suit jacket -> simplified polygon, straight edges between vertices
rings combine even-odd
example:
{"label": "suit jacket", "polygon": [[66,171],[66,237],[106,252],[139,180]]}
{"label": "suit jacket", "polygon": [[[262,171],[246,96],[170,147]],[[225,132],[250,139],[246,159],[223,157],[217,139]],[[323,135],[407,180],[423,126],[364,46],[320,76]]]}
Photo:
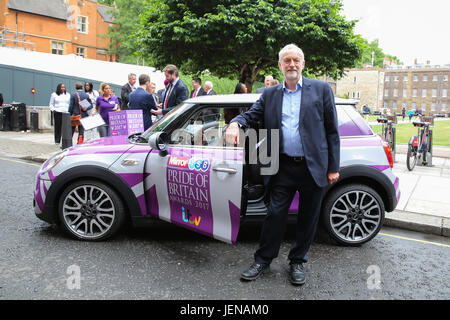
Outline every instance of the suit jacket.
{"label": "suit jacket", "polygon": [[133,92],[129,94],[129,106],[131,110],[139,109],[143,110],[144,128],[146,131],[152,125],[151,110],[158,110],[154,99],[152,95],[142,88],[140,87]]}
{"label": "suit jacket", "polygon": [[[83,91],[85,90],[77,90],[77,91],[78,92],[71,94],[70,98],[69,107],[68,111],[70,115],[79,115],[80,113],[80,108],[81,108],[81,112],[82,118],[89,116],[87,111],[93,108],[92,102],[88,94]],[[81,106],[79,108],[79,101],[82,101],[86,99],[90,104],[90,105],[85,112],[81,107]],[[78,100],[78,94],[80,98],[80,100]]]}
{"label": "suit jacket", "polygon": [[[169,98],[168,96],[167,108],[166,108],[162,110],[163,114],[164,115],[170,111],[179,104],[187,99],[188,99],[189,92],[187,87],[181,79],[179,79],[176,84],[172,89]],[[166,91],[163,96],[162,103],[164,104],[165,99],[167,94],[170,89],[170,87]]]}
{"label": "suit jacket", "polygon": [[[323,187],[327,185],[327,172],[339,172],[340,164],[340,142],[337,116],[333,94],[328,83],[303,77],[303,82],[299,121],[299,131],[307,166],[314,180],[319,187]],[[283,84],[267,88],[263,92],[259,100],[246,112],[234,118],[231,122],[238,122],[244,130],[249,127],[254,127],[260,121],[264,121],[264,129],[280,129],[280,140],[278,144],[279,148],[282,146],[282,134],[281,130],[283,95]],[[271,150],[270,131],[267,136],[268,155],[271,155]],[[265,176],[264,181],[267,185],[270,180],[270,176]]]}
{"label": "suit jacket", "polygon": [[[200,87],[198,92],[196,96],[201,96],[206,95],[206,94],[205,90],[201,87]],[[195,90],[194,88],[191,92],[189,97],[192,98],[193,94],[195,91]]]}
{"label": "suit jacket", "polygon": [[211,89],[209,93],[206,93],[205,91],[205,95],[216,95],[216,92],[215,91]]}
{"label": "suit jacket", "polygon": [[126,84],[122,86],[121,93],[121,110],[125,110],[129,109],[128,102],[129,104],[129,95],[132,91],[133,92],[131,87],[129,83],[127,82]]}
{"label": "suit jacket", "polygon": [[263,92],[265,88],[266,87],[261,87],[263,88],[258,88],[256,91],[257,94],[263,93]]}

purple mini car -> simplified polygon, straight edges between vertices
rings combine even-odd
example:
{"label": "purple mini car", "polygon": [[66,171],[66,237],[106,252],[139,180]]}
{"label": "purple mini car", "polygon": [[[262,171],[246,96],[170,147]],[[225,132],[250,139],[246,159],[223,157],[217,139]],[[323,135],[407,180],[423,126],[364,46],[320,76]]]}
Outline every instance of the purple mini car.
{"label": "purple mini car", "polygon": [[[157,218],[216,239],[230,243],[236,243],[240,225],[244,221],[263,220],[267,212],[267,194],[262,180],[260,163],[248,161],[248,157],[255,149],[255,145],[248,144],[230,147],[224,143],[224,131],[232,118],[250,108],[260,95],[249,94],[245,95],[202,96],[187,100],[175,108],[142,134],[102,138],[69,148],[47,160],[38,172],[34,198],[34,205],[36,216],[45,221],[58,224],[73,238],[84,240],[103,240],[115,234],[127,220],[135,226],[146,226]],[[321,220],[330,236],[340,244],[349,245],[359,245],[372,239],[379,231],[383,224],[385,211],[394,211],[400,197],[399,180],[392,172],[393,163],[391,151],[371,129],[355,109],[353,101],[336,99],[341,139],[341,168],[339,182],[327,187],[323,203]],[[297,194],[290,208],[291,218],[297,214],[299,201],[308,201]],[[265,143],[259,141],[256,148]]]}

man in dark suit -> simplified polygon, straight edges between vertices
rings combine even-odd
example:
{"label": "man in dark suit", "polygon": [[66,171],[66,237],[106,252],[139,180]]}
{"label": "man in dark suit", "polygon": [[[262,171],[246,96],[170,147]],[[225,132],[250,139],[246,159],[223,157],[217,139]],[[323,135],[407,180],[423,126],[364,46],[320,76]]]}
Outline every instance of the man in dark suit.
{"label": "man in dark suit", "polygon": [[[84,91],[83,87],[83,83],[77,82],[75,86],[76,92],[71,95],[70,99],[68,113],[72,116],[80,115],[80,110],[82,118],[88,117],[88,110],[93,108],[92,102],[88,94]],[[78,143],[82,143],[84,135],[84,128],[82,125],[78,125]],[[72,126],[72,137],[74,133],[77,126]]]}
{"label": "man in dark suit", "polygon": [[146,130],[152,126],[151,110],[158,110],[153,96],[146,90],[150,90],[151,83],[150,78],[147,74],[143,74],[139,76],[139,87],[133,92],[129,96],[129,106],[131,110],[141,109],[143,112],[144,126],[144,130]]}
{"label": "man in dark suit", "polygon": [[[241,273],[241,278],[247,280],[255,280],[268,268],[273,259],[277,257],[284,234],[290,205],[296,192],[300,191],[300,199],[296,230],[296,240],[289,254],[290,265],[289,278],[292,284],[305,284],[306,276],[303,264],[307,262],[307,253],[315,234],[325,187],[339,179],[340,143],[337,118],[333,94],[330,87],[327,83],[302,77],[302,71],[305,64],[304,55],[301,49],[291,43],[280,51],[278,64],[285,77],[284,83],[265,89],[260,98],[249,110],[233,119],[226,133],[227,144],[239,144],[239,127],[245,129],[255,126],[258,121],[263,121],[266,130],[280,130],[278,146],[277,150],[270,150],[271,141],[267,142],[269,155],[273,161],[279,156],[279,167],[276,174],[264,177],[264,181],[268,189],[270,200],[268,211],[262,230],[259,249],[255,253],[253,266]],[[272,133],[268,132],[268,141]]]}
{"label": "man in dark suit", "polygon": [[204,87],[204,89],[206,93],[206,95],[216,95],[216,93],[213,89],[213,83],[210,81],[206,81]]}
{"label": "man in dark suit", "polygon": [[128,81],[123,87],[122,85],[121,94],[121,110],[125,110],[129,109],[129,94],[135,90],[136,90],[135,84],[136,82],[136,75],[132,73],[131,72],[128,76]]}
{"label": "man in dark suit", "polygon": [[175,107],[188,98],[189,92],[187,87],[184,83],[179,77],[178,70],[175,65],[168,65],[162,70],[165,74],[166,80],[168,80],[169,84],[168,88],[163,96],[162,103],[157,111],[152,111],[153,114],[158,115],[164,115],[171,111]]}
{"label": "man in dark suit", "polygon": [[193,89],[190,94],[190,98],[206,95],[206,93],[202,87],[202,82],[201,78],[197,77],[195,77],[192,79],[192,83]]}

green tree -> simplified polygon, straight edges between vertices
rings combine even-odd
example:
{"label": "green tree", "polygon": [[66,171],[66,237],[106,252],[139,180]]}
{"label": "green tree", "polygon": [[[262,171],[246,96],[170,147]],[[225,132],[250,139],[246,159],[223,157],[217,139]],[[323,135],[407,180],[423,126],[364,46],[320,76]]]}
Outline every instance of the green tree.
{"label": "green tree", "polygon": [[[116,54],[119,62],[136,64],[138,60],[142,63],[142,57],[138,51],[138,44],[133,36],[140,24],[140,14],[147,8],[152,6],[157,1],[147,0],[135,0],[131,1],[127,0],[101,0],[106,4],[110,5],[111,4],[117,8],[112,11],[115,24],[110,27],[108,33],[104,36],[110,39],[109,54]],[[147,66],[152,61],[146,61]]]}
{"label": "green tree", "polygon": [[197,73],[206,69],[221,77],[236,77],[251,90],[256,77],[260,72],[271,73],[277,68],[278,54],[279,50],[288,43],[295,43],[303,49],[307,66],[305,72],[314,75],[328,75],[336,78],[343,75],[344,68],[353,67],[360,56],[359,38],[353,34],[355,21],[347,21],[340,14],[342,4],[340,0],[211,0],[206,2],[193,0],[168,0],[158,1],[146,10],[141,17],[143,22],[136,35],[141,54],[152,57],[156,67],[160,68],[169,62],[183,67],[184,72]]}
{"label": "green tree", "polygon": [[114,6],[114,4],[115,0],[98,0],[96,1],[100,4],[102,4],[110,6]]}
{"label": "green tree", "polygon": [[373,53],[374,61],[373,66],[383,68],[384,60],[385,57],[389,57],[391,59],[398,61],[398,64],[401,64],[400,60],[397,57],[389,55],[386,55],[383,51],[379,46],[379,41],[380,40],[376,39],[369,43],[366,39],[360,37],[360,46],[362,50],[362,54],[361,58],[356,63],[357,67],[362,67],[365,65],[372,65],[372,55]]}

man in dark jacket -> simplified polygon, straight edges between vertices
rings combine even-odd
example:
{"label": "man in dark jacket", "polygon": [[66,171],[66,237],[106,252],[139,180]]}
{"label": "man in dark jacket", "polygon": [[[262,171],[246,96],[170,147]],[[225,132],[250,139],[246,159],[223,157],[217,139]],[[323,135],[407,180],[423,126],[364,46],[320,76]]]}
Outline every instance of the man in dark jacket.
{"label": "man in dark jacket", "polygon": [[197,77],[195,77],[192,79],[192,83],[193,89],[191,92],[190,97],[191,98],[199,96],[206,95],[206,93],[202,87],[202,82],[201,78]]}
{"label": "man in dark jacket", "polygon": [[[76,92],[71,95],[70,100],[68,112],[72,116],[80,115],[80,110],[82,118],[89,116],[87,111],[93,108],[92,102],[88,94],[84,92],[83,88],[83,84],[81,82],[77,82],[75,86]],[[83,143],[84,129],[82,125],[78,125],[78,143]],[[75,131],[76,126],[72,126],[72,137]]]}
{"label": "man in dark jacket", "polygon": [[131,110],[141,109],[143,112],[144,126],[144,130],[146,130],[152,126],[151,110],[158,110],[154,99],[152,95],[147,91],[151,85],[150,78],[147,74],[143,74],[139,76],[139,87],[133,92],[129,96],[129,106]]}
{"label": "man in dark jacket", "polygon": [[128,81],[123,87],[122,85],[121,94],[121,110],[125,110],[129,109],[129,94],[135,90],[136,76],[135,74],[131,73],[128,76]]}
{"label": "man in dark jacket", "polygon": [[158,115],[165,115],[182,102],[188,99],[189,92],[187,87],[184,83],[179,77],[177,67],[174,65],[168,65],[162,70],[165,74],[166,78],[169,82],[169,85],[165,93],[162,98],[162,103],[157,111],[152,111],[153,114]]}
{"label": "man in dark jacket", "polygon": [[298,190],[301,198],[297,219],[296,240],[289,254],[290,266],[289,279],[293,284],[300,285],[306,282],[306,274],[303,265],[308,260],[307,253],[315,235],[325,188],[338,180],[340,165],[340,144],[337,115],[332,90],[326,82],[306,78],[301,75],[305,64],[303,51],[292,43],[280,51],[278,64],[285,77],[283,84],[265,89],[260,98],[249,110],[233,119],[226,133],[227,142],[234,145],[239,139],[239,126],[243,129],[253,127],[260,121],[264,121],[264,129],[280,132],[275,150],[271,150],[270,133],[268,133],[268,151],[274,163],[279,156],[279,169],[273,176],[264,176],[264,181],[268,189],[270,200],[267,214],[262,230],[259,249],[255,252],[253,266],[241,273],[241,278],[247,280],[256,280],[278,255],[286,226],[289,207]]}

